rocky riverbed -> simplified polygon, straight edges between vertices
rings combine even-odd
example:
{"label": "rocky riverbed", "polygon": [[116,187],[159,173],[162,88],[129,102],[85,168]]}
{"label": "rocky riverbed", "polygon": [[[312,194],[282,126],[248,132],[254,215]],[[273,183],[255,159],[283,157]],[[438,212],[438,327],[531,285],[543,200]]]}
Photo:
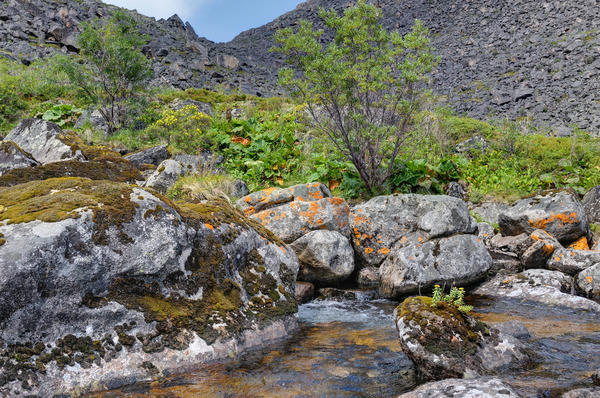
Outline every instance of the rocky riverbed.
{"label": "rocky riverbed", "polygon": [[[129,386],[115,393],[197,394],[201,390],[215,396],[281,395],[286,396],[429,396],[442,389],[455,398],[483,390],[487,397],[505,396],[582,397],[598,395],[600,344],[600,252],[592,223],[599,220],[597,187],[582,199],[569,190],[546,191],[509,205],[485,204],[477,207],[457,197],[441,195],[386,195],[352,206],[318,182],[250,193],[233,204],[225,200],[190,202],[172,201],[161,194],[178,176],[193,172],[209,155],[172,158],[159,147],[124,158],[108,148],[91,146],[51,123],[31,118],[20,123],[0,144],[0,395],[49,397],[59,394],[77,396]],[[475,307],[470,314],[461,300],[425,297],[461,285]],[[164,162],[173,163],[174,176]]]}

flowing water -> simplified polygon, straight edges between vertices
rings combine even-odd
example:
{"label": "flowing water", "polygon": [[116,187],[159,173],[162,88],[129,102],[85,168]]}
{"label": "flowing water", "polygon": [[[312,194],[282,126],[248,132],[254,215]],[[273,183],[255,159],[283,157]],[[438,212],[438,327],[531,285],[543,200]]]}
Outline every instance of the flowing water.
{"label": "flowing water", "polygon": [[[164,398],[179,397],[220,397],[224,398],[271,397],[394,397],[416,386],[416,375],[413,365],[400,350],[393,320],[394,302],[363,299],[356,300],[322,300],[299,306],[300,330],[294,338],[265,352],[255,353],[230,363],[210,366],[200,371],[147,384],[141,384],[116,391],[93,395],[101,398],[151,396]],[[539,355],[538,364],[531,369],[501,376],[526,397],[555,397],[566,389],[590,385],[590,374],[600,367],[600,320],[593,317],[514,302],[494,302],[478,300],[476,304],[476,316],[492,325],[509,320],[519,320],[524,322],[534,337],[526,344]]]}

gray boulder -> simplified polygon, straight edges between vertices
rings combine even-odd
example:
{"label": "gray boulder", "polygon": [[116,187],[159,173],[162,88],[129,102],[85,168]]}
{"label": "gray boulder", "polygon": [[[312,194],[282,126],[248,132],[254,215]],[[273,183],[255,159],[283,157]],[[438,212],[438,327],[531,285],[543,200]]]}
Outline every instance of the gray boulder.
{"label": "gray boulder", "polygon": [[39,163],[31,155],[21,149],[18,145],[11,141],[2,141],[0,144],[0,177],[9,170],[39,166]]}
{"label": "gray boulder", "polygon": [[317,201],[326,198],[332,198],[330,190],[324,185],[320,183],[312,183],[308,184],[301,184],[283,189],[271,188],[252,193],[240,199],[236,204],[245,214],[250,215],[294,201]]}
{"label": "gray boulder", "polygon": [[516,300],[522,302],[529,302],[552,307],[562,308],[600,314],[600,304],[588,299],[564,292],[570,288],[570,278],[567,276],[557,271],[539,270],[529,270],[521,274],[505,276],[498,276],[484,283],[473,291],[473,293],[479,295],[497,299],[503,299]]}
{"label": "gray boulder", "polygon": [[597,300],[600,299],[600,263],[597,263],[590,267],[589,267],[578,274],[575,280],[576,286],[578,291],[583,295],[591,299]]}
{"label": "gray boulder", "polygon": [[380,281],[379,293],[386,298],[397,298],[403,295],[418,292],[420,288],[425,289],[444,283],[463,285],[472,283],[482,279],[492,265],[492,259],[483,243],[475,235],[455,235],[455,236],[404,246],[399,242],[392,248],[390,253],[379,269]]}
{"label": "gray boulder", "polygon": [[489,223],[493,225],[498,223],[500,214],[506,211],[510,206],[504,203],[490,202],[485,202],[471,210],[471,213],[475,215],[476,219]]}
{"label": "gray boulder", "polygon": [[473,137],[461,142],[454,147],[454,152],[458,153],[463,154],[473,155],[477,153],[484,153],[489,146],[489,144],[486,139],[480,136],[475,136]]}
{"label": "gray boulder", "polygon": [[67,160],[85,160],[80,150],[72,145],[68,138],[56,124],[39,119],[24,119],[5,137],[4,141],[12,141],[20,147],[24,151],[30,154],[39,163],[44,164]]}
{"label": "gray boulder", "polygon": [[557,249],[562,249],[562,245],[552,236],[544,230],[535,230],[530,236],[533,243],[525,250],[521,256],[521,261],[525,269],[540,268],[544,268],[547,262]]}
{"label": "gray boulder", "polygon": [[319,285],[334,285],[345,280],[351,275],[354,270],[354,253],[349,240],[338,232],[334,231],[319,230],[310,232],[289,245],[297,253],[300,264],[300,270],[298,276],[298,280],[310,282]]}
{"label": "gray boulder", "polygon": [[213,106],[209,103],[207,103],[189,99],[187,100],[175,99],[171,104],[171,108],[176,111],[183,109],[186,107],[191,106],[195,107],[198,111],[206,114],[212,117],[213,113]]}
{"label": "gray boulder", "polygon": [[332,197],[328,188],[319,183],[297,185],[283,190],[272,188],[256,192],[239,199],[236,204],[244,213],[259,222],[278,236],[287,243],[293,242],[311,231],[320,230],[336,231],[345,236],[349,236],[348,220],[349,208],[346,202],[340,198]]}
{"label": "gray boulder", "polygon": [[524,233],[530,234],[537,229],[542,229],[548,232],[563,244],[568,244],[589,233],[589,226],[587,216],[582,204],[571,193],[564,191],[560,191],[549,194],[537,196],[519,201],[499,216],[499,226],[503,236],[512,236]]}
{"label": "gray boulder", "polygon": [[137,167],[138,169],[144,164],[154,165],[157,166],[165,160],[167,160],[170,156],[166,146],[163,145],[150,148],[126,155],[125,158]]}
{"label": "gray boulder", "polygon": [[166,374],[182,371],[287,337],[296,324],[294,286],[298,265],[295,254],[268,231],[247,219],[226,203],[184,204],[176,209],[144,189],[126,184],[77,178],[61,178],[23,184],[9,188],[0,188],[0,202],[5,208],[0,214],[0,323],[0,396],[31,395],[45,397],[84,393],[148,379],[151,370]]}
{"label": "gray boulder", "polygon": [[600,186],[596,186],[588,191],[583,198],[583,205],[590,223],[600,223]]}
{"label": "gray boulder", "polygon": [[453,305],[441,302],[434,306],[429,297],[409,297],[396,310],[397,315],[396,322],[401,349],[414,363],[425,379],[434,380],[457,377],[463,377],[468,374],[476,374],[481,375],[492,374],[512,368],[520,368],[526,366],[531,360],[522,343],[512,336],[501,334],[498,330],[491,328],[467,314],[461,312]]}
{"label": "gray boulder", "polygon": [[152,188],[164,193],[182,176],[189,174],[185,168],[178,161],[171,159],[167,159],[161,163],[155,171],[148,178],[143,185],[145,187]]}
{"label": "gray boulder", "polygon": [[586,269],[597,263],[600,263],[600,252],[596,251],[579,250],[568,248],[560,249],[554,252],[547,263],[547,267],[548,269],[562,272],[566,274],[574,276]]}
{"label": "gray boulder", "polygon": [[97,109],[89,109],[85,110],[77,120],[73,128],[79,129],[83,128],[88,122],[94,129],[102,131],[105,135],[109,134],[110,130],[108,125],[101,112]]}
{"label": "gray boulder", "polygon": [[385,260],[395,243],[412,233],[419,231],[422,235],[423,241],[458,234],[471,234],[476,232],[476,221],[470,216],[465,202],[457,198],[447,196],[421,195],[392,195],[376,197],[353,208],[350,217],[350,226],[353,236],[352,242],[360,262],[365,266],[378,266]]}
{"label": "gray boulder", "polygon": [[415,390],[401,395],[397,398],[517,398],[521,397],[510,385],[499,379],[495,378],[476,378],[474,379],[448,379],[424,384]]}

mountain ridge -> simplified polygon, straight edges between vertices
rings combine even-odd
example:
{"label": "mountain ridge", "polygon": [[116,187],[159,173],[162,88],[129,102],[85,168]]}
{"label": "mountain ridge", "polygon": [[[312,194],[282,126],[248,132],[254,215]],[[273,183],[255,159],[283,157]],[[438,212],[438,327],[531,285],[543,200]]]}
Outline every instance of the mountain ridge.
{"label": "mountain ridge", "polygon": [[[600,47],[600,8],[597,0],[586,0],[573,4],[551,1],[536,3],[525,0],[492,0],[470,1],[448,0],[376,0],[382,11],[382,21],[387,28],[407,32],[417,17],[431,30],[433,44],[442,61],[432,74],[432,89],[452,108],[459,113],[479,118],[505,118],[530,121],[540,127],[551,127],[555,134],[569,135],[575,127],[596,133],[600,132]],[[265,25],[242,32],[228,43],[215,43],[205,38],[198,37],[189,23],[184,23],[178,16],[157,20],[130,11],[140,22],[140,30],[152,38],[144,52],[152,59],[156,77],[155,84],[169,84],[179,88],[198,87],[234,89],[260,96],[280,95],[285,94],[276,82],[277,69],[285,64],[280,55],[269,52],[276,29],[297,25],[299,19],[309,19],[319,28],[318,8],[334,8],[340,12],[353,2],[346,0],[309,0]],[[114,7],[95,0],[60,0],[49,2],[41,0],[3,0],[0,4],[0,54],[27,62],[60,51],[68,53],[76,51],[77,23],[96,17],[105,18]]]}

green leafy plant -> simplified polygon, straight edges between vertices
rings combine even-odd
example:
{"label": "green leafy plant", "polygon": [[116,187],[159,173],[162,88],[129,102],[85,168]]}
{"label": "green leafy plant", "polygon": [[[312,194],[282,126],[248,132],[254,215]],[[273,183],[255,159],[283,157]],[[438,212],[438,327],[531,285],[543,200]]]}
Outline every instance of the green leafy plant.
{"label": "green leafy plant", "polygon": [[314,30],[312,23],[302,20],[296,33],[290,28],[279,30],[276,35],[278,46],[273,50],[284,53],[292,67],[279,70],[280,82],[296,99],[306,104],[315,128],[328,136],[334,145],[355,167],[370,193],[384,192],[386,181],[392,176],[396,159],[402,150],[405,136],[412,126],[414,116],[419,109],[422,96],[419,85],[436,62],[426,29],[420,21],[416,21],[412,31],[403,36],[396,32],[388,32],[379,21],[380,15],[379,9],[363,0],[359,0],[355,6],[346,9],[341,17],[334,10],[328,11],[321,10],[319,14],[328,29],[333,31],[334,39],[325,45],[321,44],[324,36],[324,30]]}
{"label": "green leafy plant", "polygon": [[152,71],[149,60],[142,54],[141,49],[149,40],[138,32],[136,21],[129,15],[121,11],[115,11],[107,24],[103,25],[99,19],[90,23],[84,22],[78,41],[81,51],[81,60],[65,57],[61,59],[62,68],[72,83],[81,90],[82,95],[92,104],[99,106],[99,110],[107,123],[111,133],[123,125],[127,117],[128,106],[145,87],[152,76]]}
{"label": "green leafy plant", "polygon": [[445,296],[443,290],[437,283],[434,287],[432,297],[432,306],[437,308],[439,303],[443,302],[453,306],[457,308],[461,312],[466,314],[470,312],[473,308],[473,306],[467,305],[464,302],[464,296],[465,292],[463,287],[460,288],[452,287],[450,293]]}
{"label": "green leafy plant", "polygon": [[61,104],[53,106],[42,114],[42,119],[55,123],[61,127],[65,126],[65,125],[74,123],[76,121],[76,117],[82,113],[81,109],[77,108],[70,104]]}

